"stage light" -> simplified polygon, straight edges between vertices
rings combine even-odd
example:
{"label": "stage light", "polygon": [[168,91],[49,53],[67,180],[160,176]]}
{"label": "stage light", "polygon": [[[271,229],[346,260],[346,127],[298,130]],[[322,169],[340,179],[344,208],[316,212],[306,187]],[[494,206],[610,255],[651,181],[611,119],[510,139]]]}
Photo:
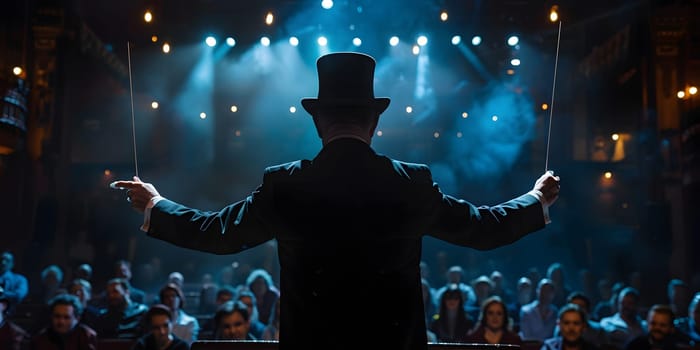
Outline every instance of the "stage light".
{"label": "stage light", "polygon": [[297,37],[293,36],[292,35],[289,40],[290,45],[295,46],[295,47],[299,45],[299,39]]}
{"label": "stage light", "polygon": [[697,94],[698,90],[698,88],[694,86],[690,86],[688,90],[690,95],[694,95]]}
{"label": "stage light", "polygon": [[491,118],[493,122],[494,120],[494,122],[498,121],[498,117],[497,115],[493,115]]}
{"label": "stage light", "polygon": [[510,46],[516,46],[519,42],[519,40],[518,36],[512,35],[507,40],[507,44]]}
{"label": "stage light", "polygon": [[168,53],[169,53],[171,49],[170,45],[166,42],[167,43],[164,43],[162,47],[162,51],[167,54]]}
{"label": "stage light", "polygon": [[273,24],[274,20],[274,15],[270,12],[268,12],[265,19],[265,23],[269,26]]}
{"label": "stage light", "polygon": [[683,91],[679,91],[677,92],[677,96],[679,99],[683,99],[685,96],[685,92]]}
{"label": "stage light", "polygon": [[269,46],[271,42],[269,38],[265,36],[263,36],[260,40],[261,45],[265,46],[265,47]]}
{"label": "stage light", "polygon": [[611,139],[614,141],[618,141],[620,137],[619,134],[615,133],[611,135]]}
{"label": "stage light", "polygon": [[325,47],[328,43],[328,41],[326,37],[322,36],[317,39],[317,42],[319,46],[323,46]]}
{"label": "stage light", "polygon": [[151,41],[155,43],[156,42],[158,41],[158,37],[155,35],[154,35],[151,37]]}
{"label": "stage light", "polygon": [[405,109],[405,110],[407,114],[411,114],[413,111],[413,107],[411,106],[407,106]]}
{"label": "stage light", "polygon": [[381,130],[378,130],[376,133],[377,136],[380,137],[384,134],[383,133]]}
{"label": "stage light", "polygon": [[156,101],[153,101],[151,104],[152,109],[158,109],[159,105],[160,104]]}
{"label": "stage light", "polygon": [[451,42],[454,45],[458,45],[461,41],[461,37],[458,35],[456,35],[452,37]]}
{"label": "stage light", "polygon": [[448,15],[447,11],[442,11],[440,15],[441,22],[442,20],[443,22],[448,20]]}
{"label": "stage light", "polygon": [[412,49],[412,53],[415,55],[418,55],[420,52],[420,47],[418,45],[414,45]]}
{"label": "stage light", "polygon": [[230,47],[234,47],[236,44],[236,42],[234,38],[230,37],[229,36],[226,40],[226,44]]}
{"label": "stage light", "polygon": [[323,0],[321,3],[322,8],[326,9],[330,9],[332,8],[334,4],[332,0]]}
{"label": "stage light", "polygon": [[112,175],[112,173],[110,169],[105,169],[103,172],[104,176],[108,177]]}
{"label": "stage light", "polygon": [[541,109],[543,110],[547,110],[549,107],[550,106],[546,103],[544,103],[541,105]]}
{"label": "stage light", "polygon": [[230,110],[232,113],[236,113],[238,111],[238,107],[236,105],[232,105],[230,108]]}
{"label": "stage light", "polygon": [[297,110],[295,106],[290,106],[289,111],[291,113],[296,113]]}
{"label": "stage light", "polygon": [[353,45],[357,47],[361,46],[362,42],[361,38],[355,37],[352,42],[353,42]]}
{"label": "stage light", "polygon": [[551,22],[555,22],[559,19],[558,10],[558,6],[554,4],[550,10],[549,18]]}
{"label": "stage light", "polygon": [[17,67],[14,67],[12,71],[15,76],[20,76],[22,74],[23,70],[21,67],[15,66]]}
{"label": "stage light", "polygon": [[457,132],[457,135],[455,135],[459,138],[462,138],[463,134],[462,132]]}
{"label": "stage light", "polygon": [[152,13],[148,10],[147,10],[144,15],[144,21],[148,23],[150,23],[151,22],[153,18]]}
{"label": "stage light", "polygon": [[483,39],[479,36],[474,36],[471,41],[472,43],[472,45],[477,46],[481,44],[482,40]]}
{"label": "stage light", "polygon": [[399,38],[396,36],[392,36],[389,41],[389,44],[392,46],[397,46],[399,43]]}
{"label": "stage light", "polygon": [[462,114],[462,118],[464,119],[468,118],[468,114],[467,112],[463,112]]}
{"label": "stage light", "polygon": [[521,63],[520,59],[514,58],[513,60],[512,58],[510,62],[512,66],[519,66]]}
{"label": "stage light", "polygon": [[438,138],[440,137],[440,133],[436,131],[437,132],[434,132],[433,136],[435,137],[433,138]]}
{"label": "stage light", "polygon": [[506,75],[514,75],[515,73],[516,72],[512,69],[507,69],[506,73],[508,74]]}
{"label": "stage light", "polygon": [[212,47],[216,46],[217,40],[212,36],[208,36],[205,40],[206,45],[210,46],[208,47]]}
{"label": "stage light", "polygon": [[199,116],[201,119],[206,119],[207,115],[205,114],[207,113],[201,112]]}
{"label": "stage light", "polygon": [[241,131],[239,130],[235,130],[235,133],[234,133],[236,137],[240,137],[241,135]]}
{"label": "stage light", "polygon": [[613,175],[612,172],[608,171],[606,172],[605,172],[603,176],[604,176],[605,179],[611,179]]}
{"label": "stage light", "polygon": [[425,46],[428,42],[428,38],[426,36],[422,35],[417,38],[417,44],[420,46]]}

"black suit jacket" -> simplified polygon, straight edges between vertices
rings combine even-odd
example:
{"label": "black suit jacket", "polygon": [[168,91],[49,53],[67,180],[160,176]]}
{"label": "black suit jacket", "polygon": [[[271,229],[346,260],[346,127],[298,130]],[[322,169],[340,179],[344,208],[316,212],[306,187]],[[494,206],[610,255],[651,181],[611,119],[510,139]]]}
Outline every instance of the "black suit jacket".
{"label": "black suit jacket", "polygon": [[267,168],[261,186],[245,199],[213,213],[189,208],[169,200],[160,200],[152,210],[149,235],[187,248],[220,254],[236,253],[272,239],[277,239],[281,273],[281,310],[280,345],[282,349],[312,348],[349,349],[368,342],[369,333],[379,340],[371,348],[396,349],[427,349],[419,269],[422,237],[428,235],[459,245],[482,249],[490,249],[508,244],[544,226],[542,206],[534,196],[527,194],[497,206],[479,207],[442,193],[433,181],[428,166],[397,161],[377,154],[366,143],[353,139],[340,139],[327,144],[313,160],[303,160]]}

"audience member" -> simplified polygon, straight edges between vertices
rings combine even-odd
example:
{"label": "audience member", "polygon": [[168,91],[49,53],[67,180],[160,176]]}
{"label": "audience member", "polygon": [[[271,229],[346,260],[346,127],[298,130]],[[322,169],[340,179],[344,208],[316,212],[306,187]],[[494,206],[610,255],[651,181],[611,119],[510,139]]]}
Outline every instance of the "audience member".
{"label": "audience member", "polygon": [[161,289],[159,295],[161,303],[167,306],[172,314],[171,323],[172,333],[189,344],[197,340],[199,329],[199,324],[197,319],[189,315],[183,310],[185,303],[184,295],[179,286],[173,283],[169,283]]}
{"label": "audience member", "polygon": [[92,288],[91,284],[87,280],[81,279],[75,279],[68,285],[68,293],[76,296],[81,303],[82,313],[80,316],[80,322],[94,329],[96,325],[100,312],[99,309],[89,303],[91,298]]}
{"label": "audience member", "polygon": [[146,293],[142,290],[132,285],[131,284],[132,275],[131,264],[129,261],[123,260],[118,260],[114,265],[114,277],[123,279],[128,282],[129,290],[129,294],[132,301],[139,303],[144,303],[146,298]]}
{"label": "audience member", "polygon": [[189,350],[189,344],[176,336],[173,331],[173,317],[171,311],[166,305],[160,304],[155,304],[149,308],[143,317],[144,328],[148,330],[147,334],[139,339],[134,345],[132,350]]}
{"label": "audience member", "polygon": [[4,251],[0,256],[0,287],[3,291],[4,297],[9,300],[10,308],[8,312],[11,313],[13,308],[24,300],[28,293],[28,283],[26,277],[20,274],[12,272],[14,265],[14,257],[9,251]]}
{"label": "audience member", "polygon": [[674,315],[671,306],[656,304],[648,311],[647,320],[647,333],[639,335],[628,342],[625,347],[625,350],[674,350],[682,348],[688,348],[688,343],[683,344],[680,339],[674,333]]}
{"label": "audience member", "polygon": [[249,331],[256,339],[260,339],[264,330],[265,326],[259,319],[259,314],[257,309],[257,305],[255,295],[250,291],[246,289],[242,289],[237,295],[237,301],[239,301],[246,305],[248,309],[248,325]]}
{"label": "audience member", "polygon": [[279,341],[280,317],[280,298],[278,297],[275,303],[273,308],[274,312],[271,315],[270,319],[265,328],[262,336],[262,340],[272,340]]}
{"label": "audience member", "polygon": [[554,331],[557,321],[557,307],[552,304],[555,288],[552,281],[548,278],[544,278],[539,281],[536,291],[538,298],[534,301],[521,307],[520,315],[520,328],[519,334],[522,340],[537,340],[541,341],[553,337]]}
{"label": "audience member", "polygon": [[97,335],[93,329],[79,322],[82,311],[82,306],[78,298],[73,295],[63,293],[57,295],[48,302],[51,317],[49,326],[43,329],[32,338],[30,346],[31,350],[61,350],[65,349],[78,350],[95,350],[97,347]]}
{"label": "audience member", "polygon": [[20,350],[24,348],[24,346],[29,338],[29,334],[23,329],[7,319],[7,314],[12,302],[10,297],[0,290],[0,349],[15,350]]}
{"label": "audience member", "polygon": [[430,331],[435,334],[439,342],[447,342],[452,343],[463,342],[467,335],[474,325],[474,321],[469,316],[464,307],[464,293],[457,284],[450,284],[442,294],[439,301],[439,310],[428,327]]}
{"label": "audience member", "polygon": [[625,288],[624,284],[620,282],[616,282],[611,288],[610,294],[610,298],[606,300],[602,300],[595,306],[593,314],[595,320],[601,320],[604,318],[614,315],[617,311],[619,293]]}
{"label": "audience member", "polygon": [[679,318],[675,320],[675,328],[681,333],[688,337],[690,341],[696,345],[700,345],[700,291],[694,295],[694,296],[688,308],[688,317]]}
{"label": "audience member", "polygon": [[516,296],[514,302],[508,305],[509,314],[513,321],[513,326],[515,332],[519,331],[520,325],[520,311],[523,305],[530,304],[533,300],[533,288],[531,280],[527,277],[522,276],[518,281],[516,285]]}
{"label": "audience member", "polygon": [[142,316],[147,312],[148,308],[143,304],[131,300],[130,295],[129,283],[125,279],[115,278],[108,281],[106,290],[108,306],[101,310],[96,326],[100,338],[135,339],[143,335],[143,331],[140,322]]}
{"label": "audience member", "polygon": [[569,287],[565,278],[565,274],[564,269],[562,263],[556,262],[550,265],[547,270],[547,278],[551,280],[554,286],[554,296],[552,304],[558,308],[566,304],[567,297],[571,292],[571,288]]}
{"label": "audience member", "polygon": [[229,301],[220,306],[214,317],[215,331],[214,337],[218,340],[256,340],[259,339],[250,333],[250,318],[249,309],[247,305],[240,301]]}
{"label": "audience member", "polygon": [[256,304],[258,312],[258,318],[263,324],[267,324],[273,311],[274,304],[279,296],[279,291],[274,284],[271,276],[265,269],[254,269],[248,276],[246,280],[246,286],[255,296]]}
{"label": "audience member", "polygon": [[508,316],[506,304],[501,300],[499,296],[492,296],[484,301],[477,323],[477,327],[466,337],[465,342],[471,343],[506,344],[521,345],[522,341],[519,335],[511,330],[511,320]]}
{"label": "audience member", "polygon": [[58,294],[67,292],[62,287],[64,273],[58,265],[52,264],[43,269],[41,273],[41,282],[40,286],[33,294],[33,301],[39,303],[46,303],[51,299]]}
{"label": "audience member", "polygon": [[583,332],[586,326],[587,318],[585,313],[577,304],[567,304],[561,308],[558,314],[557,324],[561,332],[560,336],[555,337],[544,340],[541,350],[596,350],[600,348],[585,340],[583,336]]}
{"label": "audience member", "polygon": [[86,263],[83,263],[76,267],[73,278],[76,279],[82,279],[89,282],[92,280],[93,271],[92,266]]}
{"label": "audience member", "polygon": [[671,307],[676,317],[687,317],[688,307],[689,306],[693,296],[690,288],[687,283],[680,279],[672,279],[667,286],[668,305]]}
{"label": "audience member", "polygon": [[[489,279],[491,280],[493,287],[490,294],[499,296],[506,305],[512,302],[514,298],[514,294],[512,290],[508,287],[503,275],[500,271],[495,270],[490,274]],[[479,304],[477,305],[481,307],[483,305]]]}
{"label": "audience member", "polygon": [[[570,294],[567,299],[567,304],[577,304],[585,314],[586,318],[586,326],[583,331],[583,339],[592,344],[598,347],[604,346],[609,343],[609,340],[606,332],[599,323],[589,318],[590,312],[590,299],[583,293],[577,291]],[[554,336],[556,337],[560,336],[560,330],[558,326],[556,326]]]}
{"label": "audience member", "polygon": [[640,296],[639,291],[631,287],[626,287],[619,293],[617,307],[617,311],[614,315],[601,319],[600,324],[605,329],[608,334],[611,344],[619,348],[624,348],[629,341],[637,337],[646,333],[647,325],[645,321],[638,315],[638,304]]}
{"label": "audience member", "polygon": [[457,284],[464,295],[464,302],[465,310],[469,311],[474,308],[478,309],[476,302],[476,296],[474,290],[469,284],[464,282],[465,279],[463,267],[456,265],[449,267],[446,273],[446,284],[436,290],[434,296],[436,300],[440,300],[444,291],[448,289],[450,285]]}

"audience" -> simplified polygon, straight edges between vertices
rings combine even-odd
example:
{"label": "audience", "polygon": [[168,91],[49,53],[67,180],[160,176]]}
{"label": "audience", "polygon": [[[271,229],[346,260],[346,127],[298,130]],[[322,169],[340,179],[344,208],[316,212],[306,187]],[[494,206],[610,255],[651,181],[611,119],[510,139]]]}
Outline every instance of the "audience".
{"label": "audience", "polygon": [[[193,298],[186,298],[183,292],[185,273],[173,272],[167,276],[167,285],[149,292],[148,305],[133,300],[132,291],[140,295],[140,290],[132,287],[128,280],[131,276],[130,265],[125,259],[115,262],[113,274],[124,278],[112,278],[94,299],[90,279],[94,273],[88,264],[79,265],[69,283],[62,285],[62,265],[52,263],[41,273],[44,283],[31,292],[31,298],[24,298],[30,291],[24,276],[13,272],[14,258],[9,252],[3,252],[0,268],[0,349],[22,350],[45,349],[95,349],[99,340],[130,339],[134,349],[187,349],[197,339],[279,340],[279,292],[268,270],[246,264],[237,281],[247,276],[243,284],[234,284],[231,278],[223,286],[213,282],[210,272],[200,282],[187,284]],[[446,270],[447,283],[436,291],[423,278],[424,308],[429,342],[501,344],[519,344],[528,349],[542,345],[543,350],[584,350],[600,348],[607,350],[672,350],[700,345],[700,293],[693,294],[693,287],[680,279],[670,279],[650,300],[659,299],[669,305],[654,305],[648,313],[637,289],[609,279],[599,279],[598,290],[593,289],[594,274],[585,269],[585,291],[571,292],[560,309],[554,304],[559,288],[567,289],[562,265],[556,262],[548,266],[546,278],[540,279],[535,266],[523,271],[513,291],[508,290],[505,282],[515,276],[492,268],[489,275],[481,275],[478,268],[470,267],[469,272],[477,276],[470,285],[462,267],[455,264]],[[608,315],[597,323],[591,300],[602,299],[596,306],[598,315]],[[164,275],[141,281],[146,285],[165,281]],[[16,316],[7,312],[14,307],[13,300],[21,300]],[[97,270],[96,280],[112,275],[107,271]],[[423,260],[420,271],[428,271],[431,267]],[[668,299],[657,297],[666,291]],[[49,305],[40,303],[50,297]],[[41,319],[50,319],[48,327]],[[639,280],[629,280],[636,285],[640,285]],[[183,271],[193,271],[191,266]]]}

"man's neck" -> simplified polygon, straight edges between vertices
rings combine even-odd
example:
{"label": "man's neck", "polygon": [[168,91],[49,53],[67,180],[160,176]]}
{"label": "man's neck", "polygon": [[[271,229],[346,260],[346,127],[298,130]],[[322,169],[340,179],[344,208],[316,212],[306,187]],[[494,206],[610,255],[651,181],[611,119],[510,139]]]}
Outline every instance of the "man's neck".
{"label": "man's neck", "polygon": [[372,143],[371,142],[371,138],[368,131],[364,128],[356,125],[332,125],[322,132],[323,136],[322,140],[324,146],[332,141],[342,138],[351,138],[360,140],[368,144]]}

